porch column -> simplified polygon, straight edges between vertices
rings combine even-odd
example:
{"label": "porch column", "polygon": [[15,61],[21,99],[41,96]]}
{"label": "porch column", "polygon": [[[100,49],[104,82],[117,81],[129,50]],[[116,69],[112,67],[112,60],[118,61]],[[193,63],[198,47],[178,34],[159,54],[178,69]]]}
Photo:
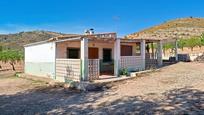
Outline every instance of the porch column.
{"label": "porch column", "polygon": [[152,54],[152,59],[156,59],[154,57],[154,45],[152,41],[151,46],[151,48],[152,52],[151,50]]}
{"label": "porch column", "polygon": [[146,56],[145,58],[146,49],[145,44],[145,40],[142,40],[141,43],[141,50],[142,64],[142,69],[145,70],[145,62]]}
{"label": "porch column", "polygon": [[177,63],[178,59],[178,42],[176,38],[175,45],[175,60]]}
{"label": "porch column", "polygon": [[87,38],[83,38],[81,41],[81,51],[80,49],[81,53],[81,77],[83,81],[89,80],[88,79],[88,39]]}
{"label": "porch column", "polygon": [[121,47],[120,43],[120,39],[116,39],[114,43],[114,74],[115,76],[119,76],[120,63],[120,59],[121,55],[120,52],[121,52],[120,49],[121,51],[120,45]]}
{"label": "porch column", "polygon": [[157,44],[157,58],[158,66],[162,66],[163,65],[163,61],[162,57],[163,53],[162,51],[163,47],[162,41],[159,41]]}

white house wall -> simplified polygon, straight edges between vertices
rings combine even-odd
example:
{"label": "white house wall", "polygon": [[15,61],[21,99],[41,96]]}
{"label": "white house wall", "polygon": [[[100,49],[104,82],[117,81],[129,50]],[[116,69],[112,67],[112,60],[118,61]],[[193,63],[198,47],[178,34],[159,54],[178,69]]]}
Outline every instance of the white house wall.
{"label": "white house wall", "polygon": [[25,73],[38,76],[50,77],[54,77],[55,75],[55,43],[53,42],[49,42],[51,43],[37,44],[39,45],[26,46],[25,49]]}

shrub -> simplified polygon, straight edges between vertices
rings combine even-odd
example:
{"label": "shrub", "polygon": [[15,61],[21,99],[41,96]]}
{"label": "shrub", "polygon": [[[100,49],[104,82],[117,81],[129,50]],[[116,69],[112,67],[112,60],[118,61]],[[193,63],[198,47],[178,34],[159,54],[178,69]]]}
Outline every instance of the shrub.
{"label": "shrub", "polygon": [[124,68],[120,70],[120,75],[126,75],[127,77],[128,73],[128,69],[126,68]]}

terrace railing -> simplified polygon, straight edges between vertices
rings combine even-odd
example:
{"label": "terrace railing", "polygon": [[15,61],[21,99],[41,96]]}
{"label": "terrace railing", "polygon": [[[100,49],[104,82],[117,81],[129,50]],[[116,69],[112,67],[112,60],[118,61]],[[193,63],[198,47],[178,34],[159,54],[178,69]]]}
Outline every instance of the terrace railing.
{"label": "terrace railing", "polygon": [[158,65],[157,61],[157,57],[154,53],[154,56],[152,56],[152,53],[146,53],[145,64],[145,68],[147,69],[156,68]]}
{"label": "terrace railing", "polygon": [[90,82],[92,80],[98,80],[100,75],[100,60],[98,59],[90,59],[88,60],[89,66],[88,64],[89,70],[89,74],[88,74]]}
{"label": "terrace railing", "polygon": [[141,56],[121,56],[120,65],[121,68],[126,68],[131,71],[133,71],[138,70],[138,71],[143,69],[142,58]]}
{"label": "terrace railing", "polygon": [[73,80],[78,81],[80,80],[80,75],[81,71],[80,73],[81,60],[79,59],[56,59],[56,79],[60,80],[61,81]]}

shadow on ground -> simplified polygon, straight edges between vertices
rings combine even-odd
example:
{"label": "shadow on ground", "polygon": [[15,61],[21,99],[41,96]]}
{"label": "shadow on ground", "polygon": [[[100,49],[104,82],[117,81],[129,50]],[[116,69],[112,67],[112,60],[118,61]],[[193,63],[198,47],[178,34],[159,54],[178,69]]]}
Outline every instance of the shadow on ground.
{"label": "shadow on ground", "polygon": [[[120,113],[128,113],[133,114],[131,113],[138,114],[162,114],[160,113],[167,114],[204,114],[204,92],[198,90],[185,88],[181,88],[183,89],[175,89],[164,93],[164,99],[158,100],[149,101],[137,96],[135,97],[125,97],[116,101],[113,102],[109,105],[105,107],[101,107],[101,108],[96,111],[98,112],[115,113],[119,114]],[[149,95],[153,95],[155,94],[151,94]]]}
{"label": "shadow on ground", "polygon": [[[0,110],[1,114],[62,114],[66,113],[79,114],[125,114],[129,113],[140,114],[155,114],[159,113],[168,114],[200,114],[204,113],[204,92],[194,89],[189,88],[175,89],[164,93],[164,99],[154,100],[147,100],[140,96],[130,97],[124,97],[115,101],[111,101],[102,103],[95,109],[94,109],[92,104],[101,98],[109,96],[113,96],[118,94],[110,93],[109,95],[108,91],[95,92],[79,93],[71,91],[66,90],[62,88],[42,89],[30,90],[23,93],[19,93],[14,95],[0,95]],[[155,94],[150,94],[153,95]]]}

